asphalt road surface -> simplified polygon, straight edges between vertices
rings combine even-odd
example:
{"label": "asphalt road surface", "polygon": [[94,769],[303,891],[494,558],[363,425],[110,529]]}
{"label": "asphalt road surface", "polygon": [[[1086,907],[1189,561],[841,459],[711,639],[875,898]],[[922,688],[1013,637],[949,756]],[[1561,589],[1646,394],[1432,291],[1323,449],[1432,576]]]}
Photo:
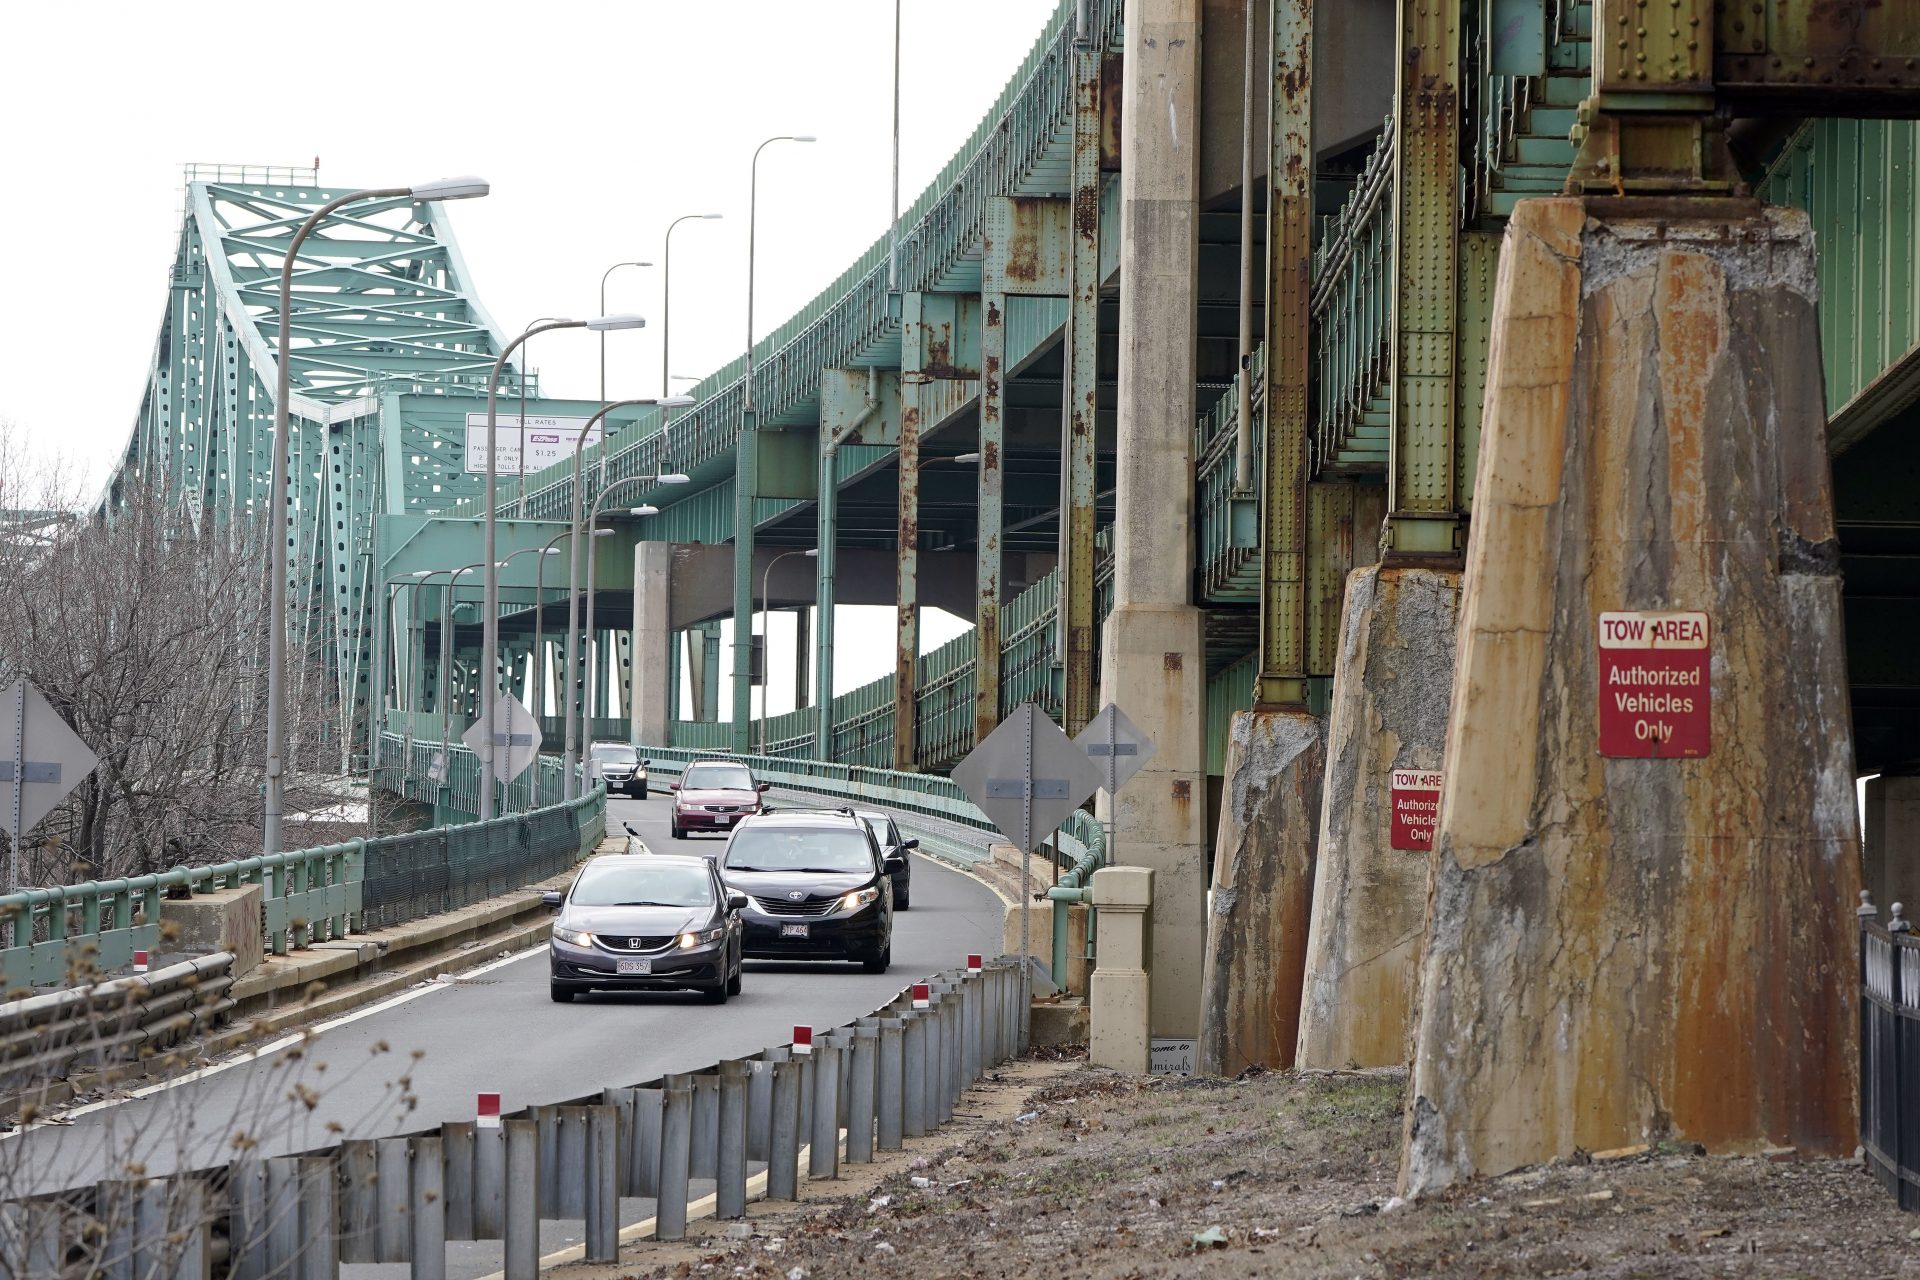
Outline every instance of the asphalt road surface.
{"label": "asphalt road surface", "polygon": [[[149,1175],[227,1160],[237,1137],[272,1156],[323,1147],[342,1137],[381,1137],[473,1116],[478,1092],[499,1092],[504,1110],[566,1100],[786,1044],[796,1022],[828,1027],[867,1014],[917,977],[962,965],[968,952],[999,952],[1001,904],[984,886],[926,858],[914,858],[912,909],[896,916],[892,969],[886,975],[864,975],[857,965],[747,962],[742,994],[723,1006],[708,1006],[693,994],[592,995],[563,1006],[549,1000],[547,953],[544,946],[472,971],[464,980],[418,988],[320,1029],[307,1044],[284,1045],[125,1101],[74,1110],[68,1124],[44,1125],[0,1139],[0,1200],[127,1175],[130,1165]],[[723,843],[721,836],[670,841],[664,791],[646,802],[616,798],[609,803],[609,832],[631,823],[657,852],[688,852]]]}

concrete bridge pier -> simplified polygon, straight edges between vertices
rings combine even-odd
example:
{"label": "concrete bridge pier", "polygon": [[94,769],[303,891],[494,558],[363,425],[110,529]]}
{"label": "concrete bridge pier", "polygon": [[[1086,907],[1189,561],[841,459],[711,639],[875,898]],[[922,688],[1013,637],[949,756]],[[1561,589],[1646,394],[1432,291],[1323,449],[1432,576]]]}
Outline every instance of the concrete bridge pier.
{"label": "concrete bridge pier", "polygon": [[671,651],[675,638],[670,619],[671,593],[672,543],[652,541],[636,543],[633,555],[633,596],[629,710],[633,742],[660,745],[668,742],[669,727],[674,715]]}
{"label": "concrete bridge pier", "polygon": [[1327,758],[1295,1062],[1300,1066],[1327,1069],[1400,1065],[1407,1059],[1426,911],[1431,847],[1454,662],[1461,575],[1452,570],[1374,565],[1353,572],[1348,581],[1327,735]]}
{"label": "concrete bridge pier", "polygon": [[1865,782],[1864,887],[1869,890],[1884,919],[1891,904],[1898,901],[1907,905],[1909,920],[1920,910],[1920,775],[1882,775]]}
{"label": "concrete bridge pier", "polygon": [[1189,1038],[1198,1032],[1207,817],[1204,743],[1205,666],[1202,613],[1191,601],[1193,428],[1195,395],[1201,22],[1198,0],[1137,0],[1128,10],[1124,83],[1119,267],[1121,296],[1118,384],[1114,607],[1104,626],[1101,699],[1119,703],[1159,748],[1116,803],[1101,798],[1101,815],[1113,818],[1119,862],[1153,870],[1150,1035]]}
{"label": "concrete bridge pier", "polygon": [[[1723,1152],[1786,1144],[1810,1154],[1851,1154],[1855,1144],[1855,903],[1860,880],[1852,743],[1816,309],[1815,245],[1804,213],[1743,201],[1562,199],[1522,201],[1508,226],[1500,266],[1412,1069],[1401,1184],[1408,1195],[1568,1154],[1674,1137]],[[1663,630],[1607,631],[1603,615],[1629,611],[1694,614]]]}

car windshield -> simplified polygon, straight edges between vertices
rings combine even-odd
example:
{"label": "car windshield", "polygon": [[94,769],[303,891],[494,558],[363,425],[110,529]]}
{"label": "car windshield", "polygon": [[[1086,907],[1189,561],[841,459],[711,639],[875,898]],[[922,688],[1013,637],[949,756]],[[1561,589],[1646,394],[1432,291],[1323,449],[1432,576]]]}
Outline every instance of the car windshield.
{"label": "car windshield", "polygon": [[754,784],[750,771],[744,766],[732,764],[696,764],[688,767],[681,781],[682,789],[708,789],[753,790]]}
{"label": "car windshield", "polygon": [[886,818],[862,815],[861,820],[867,827],[872,834],[876,842],[884,846],[890,845],[891,841],[887,830],[888,824]]}
{"label": "car windshield", "polygon": [[698,907],[712,905],[713,895],[710,875],[704,867],[659,864],[636,860],[587,867],[581,874],[570,897],[571,905],[582,906],[647,905],[673,907]]}
{"label": "car windshield", "polygon": [[729,870],[746,872],[761,871],[871,872],[875,866],[873,854],[865,831],[847,828],[809,827],[804,828],[742,827],[734,833],[726,851],[725,864]]}
{"label": "car windshield", "polygon": [[592,750],[592,757],[598,761],[621,763],[635,763],[638,759],[637,749],[631,746],[615,745],[596,745]]}

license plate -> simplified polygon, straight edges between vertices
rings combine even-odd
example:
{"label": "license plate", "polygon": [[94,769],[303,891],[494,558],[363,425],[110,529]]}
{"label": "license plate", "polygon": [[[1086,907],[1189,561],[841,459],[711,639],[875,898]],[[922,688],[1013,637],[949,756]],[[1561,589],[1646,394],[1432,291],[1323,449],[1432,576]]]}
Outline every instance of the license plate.
{"label": "license plate", "polygon": [[715,824],[724,826],[731,824],[734,820],[734,815],[715,815]]}
{"label": "license plate", "polygon": [[618,975],[626,975],[647,976],[651,975],[651,959],[623,959],[616,961]]}
{"label": "license plate", "polygon": [[784,937],[805,938],[809,936],[810,926],[804,923],[790,923],[782,925],[781,934]]}

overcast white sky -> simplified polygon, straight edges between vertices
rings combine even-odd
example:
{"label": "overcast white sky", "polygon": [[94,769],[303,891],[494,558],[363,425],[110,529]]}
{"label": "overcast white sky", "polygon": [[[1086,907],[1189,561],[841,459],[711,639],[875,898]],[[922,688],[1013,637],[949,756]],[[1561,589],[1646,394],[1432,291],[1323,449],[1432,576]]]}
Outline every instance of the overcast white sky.
{"label": "overcast white sky", "polygon": [[[498,324],[512,333],[539,317],[594,312],[602,271],[625,258],[660,262],[662,232],[677,214],[722,212],[724,221],[683,224],[674,236],[673,374],[705,375],[744,348],[749,155],[774,133],[816,133],[815,145],[775,144],[761,162],[756,328],[764,334],[811,298],[885,229],[888,214],[893,4],[888,0],[682,2],[667,0],[418,6],[339,0],[327,4],[42,4],[13,6],[0,50],[0,118],[7,121],[0,241],[8,246],[7,304],[0,307],[0,414],[37,457],[61,456],[98,483],[131,429],[163,307],[178,233],[182,163],[309,164],[317,155],[323,185],[385,185],[474,172],[493,182],[492,196],[449,207],[477,291]],[[908,206],[967,137],[1040,34],[1055,0],[905,0],[902,28],[902,204]],[[654,394],[660,386],[660,271],[616,271],[608,285],[608,309],[646,314],[645,333],[608,336],[610,394]],[[567,333],[541,342],[530,357],[550,395],[592,397],[598,388],[598,347],[588,335]],[[951,631],[930,616],[934,637]]]}

